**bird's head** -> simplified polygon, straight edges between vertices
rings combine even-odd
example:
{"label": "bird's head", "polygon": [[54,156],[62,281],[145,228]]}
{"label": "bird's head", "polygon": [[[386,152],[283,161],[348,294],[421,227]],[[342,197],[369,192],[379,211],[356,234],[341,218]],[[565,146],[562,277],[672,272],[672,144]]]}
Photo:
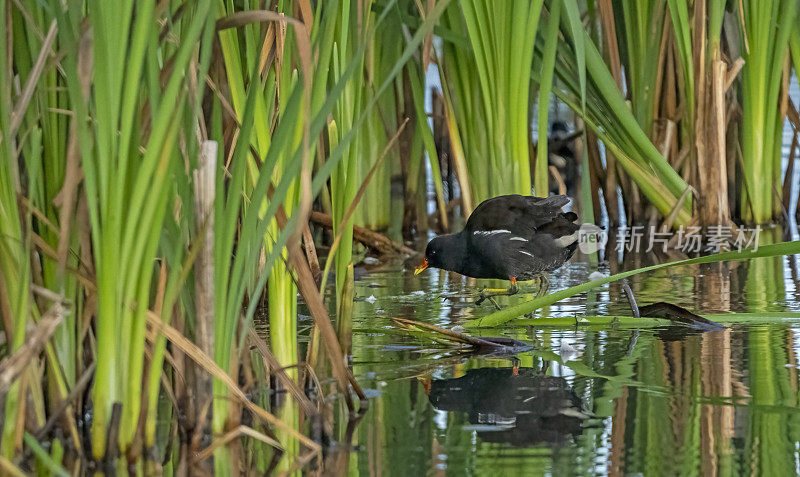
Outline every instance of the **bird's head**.
{"label": "bird's head", "polygon": [[427,268],[437,268],[447,270],[455,270],[461,258],[461,250],[460,245],[454,235],[444,235],[433,238],[427,245],[424,258],[422,262],[415,270],[415,276]]}

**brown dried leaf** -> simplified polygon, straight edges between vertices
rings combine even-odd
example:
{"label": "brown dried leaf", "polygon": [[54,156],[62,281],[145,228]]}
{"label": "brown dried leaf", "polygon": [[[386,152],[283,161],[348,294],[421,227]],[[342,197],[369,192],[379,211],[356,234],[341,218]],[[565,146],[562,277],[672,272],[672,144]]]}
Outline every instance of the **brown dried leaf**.
{"label": "brown dried leaf", "polygon": [[20,97],[11,114],[10,123],[9,135],[13,137],[21,123],[46,62],[47,58],[51,53],[52,46],[55,40],[57,31],[57,22],[53,19],[36,61],[28,77]]}
{"label": "brown dried leaf", "polygon": [[61,302],[57,301],[41,318],[32,333],[26,339],[25,343],[11,355],[0,361],[0,394],[6,393],[12,384],[27,368],[42,350],[67,312]]}

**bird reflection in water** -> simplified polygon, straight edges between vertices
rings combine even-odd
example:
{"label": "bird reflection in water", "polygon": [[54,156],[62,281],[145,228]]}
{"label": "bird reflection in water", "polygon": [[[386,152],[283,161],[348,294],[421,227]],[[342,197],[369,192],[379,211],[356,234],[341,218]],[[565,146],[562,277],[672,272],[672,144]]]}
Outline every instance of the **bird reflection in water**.
{"label": "bird reflection in water", "polygon": [[540,370],[531,368],[520,368],[515,376],[512,368],[481,368],[468,370],[464,376],[452,379],[434,380],[430,381],[429,400],[437,410],[465,412],[483,442],[506,443],[519,446],[541,443],[558,444],[567,442],[580,433],[584,422],[590,416],[582,410],[582,401],[572,390],[564,378],[545,375]]}

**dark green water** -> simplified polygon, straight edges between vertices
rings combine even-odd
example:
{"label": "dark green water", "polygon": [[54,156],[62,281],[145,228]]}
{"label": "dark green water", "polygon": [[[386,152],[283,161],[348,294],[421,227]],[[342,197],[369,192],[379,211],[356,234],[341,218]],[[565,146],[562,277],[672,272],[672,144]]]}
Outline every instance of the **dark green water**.
{"label": "dark green water", "polygon": [[[391,322],[390,316],[409,318],[449,328],[492,311],[490,303],[476,308],[470,296],[486,283],[431,269],[417,277],[397,263],[357,275],[353,346],[353,371],[371,398],[369,411],[356,428],[353,440],[356,450],[338,460],[354,475],[662,475],[796,475],[800,466],[800,410],[798,406],[798,350],[800,343],[799,261],[795,256],[738,263],[676,268],[635,277],[630,282],[640,305],[666,300],[699,313],[750,313],[751,322],[731,324],[727,330],[690,335],[679,329],[636,329],[628,326],[586,327],[509,327],[479,331],[486,336],[508,336],[534,344],[534,350],[518,355],[521,368],[514,376],[509,359],[456,355],[405,333]],[[555,316],[631,314],[619,286],[613,284],[544,309],[540,314]],[[585,282],[597,266],[577,260],[552,275],[551,291]],[[611,272],[649,264],[643,261],[618,264]],[[531,297],[523,295],[505,299],[509,303]],[[534,284],[522,289],[532,293]]]}

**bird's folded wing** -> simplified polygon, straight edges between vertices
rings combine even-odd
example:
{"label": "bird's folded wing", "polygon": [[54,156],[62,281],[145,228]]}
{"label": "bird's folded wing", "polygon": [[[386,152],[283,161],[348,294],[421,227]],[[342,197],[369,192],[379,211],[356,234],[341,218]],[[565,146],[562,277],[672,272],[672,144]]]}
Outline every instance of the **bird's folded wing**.
{"label": "bird's folded wing", "polygon": [[[532,241],[503,229],[489,231],[475,231],[468,238],[470,249],[480,251],[480,259],[485,263],[489,263],[504,267],[506,272],[518,269],[523,270],[530,268],[538,259],[533,249],[537,243],[543,242],[544,237],[540,237]],[[552,248],[552,237],[548,239]]]}
{"label": "bird's folded wing", "polygon": [[504,230],[521,238],[529,238],[540,228],[548,224],[558,217],[563,213],[562,207],[569,203],[569,198],[563,195],[541,198],[518,195],[507,195],[485,200],[473,212],[466,223],[465,230],[470,236],[480,235],[481,232],[502,234]]}

